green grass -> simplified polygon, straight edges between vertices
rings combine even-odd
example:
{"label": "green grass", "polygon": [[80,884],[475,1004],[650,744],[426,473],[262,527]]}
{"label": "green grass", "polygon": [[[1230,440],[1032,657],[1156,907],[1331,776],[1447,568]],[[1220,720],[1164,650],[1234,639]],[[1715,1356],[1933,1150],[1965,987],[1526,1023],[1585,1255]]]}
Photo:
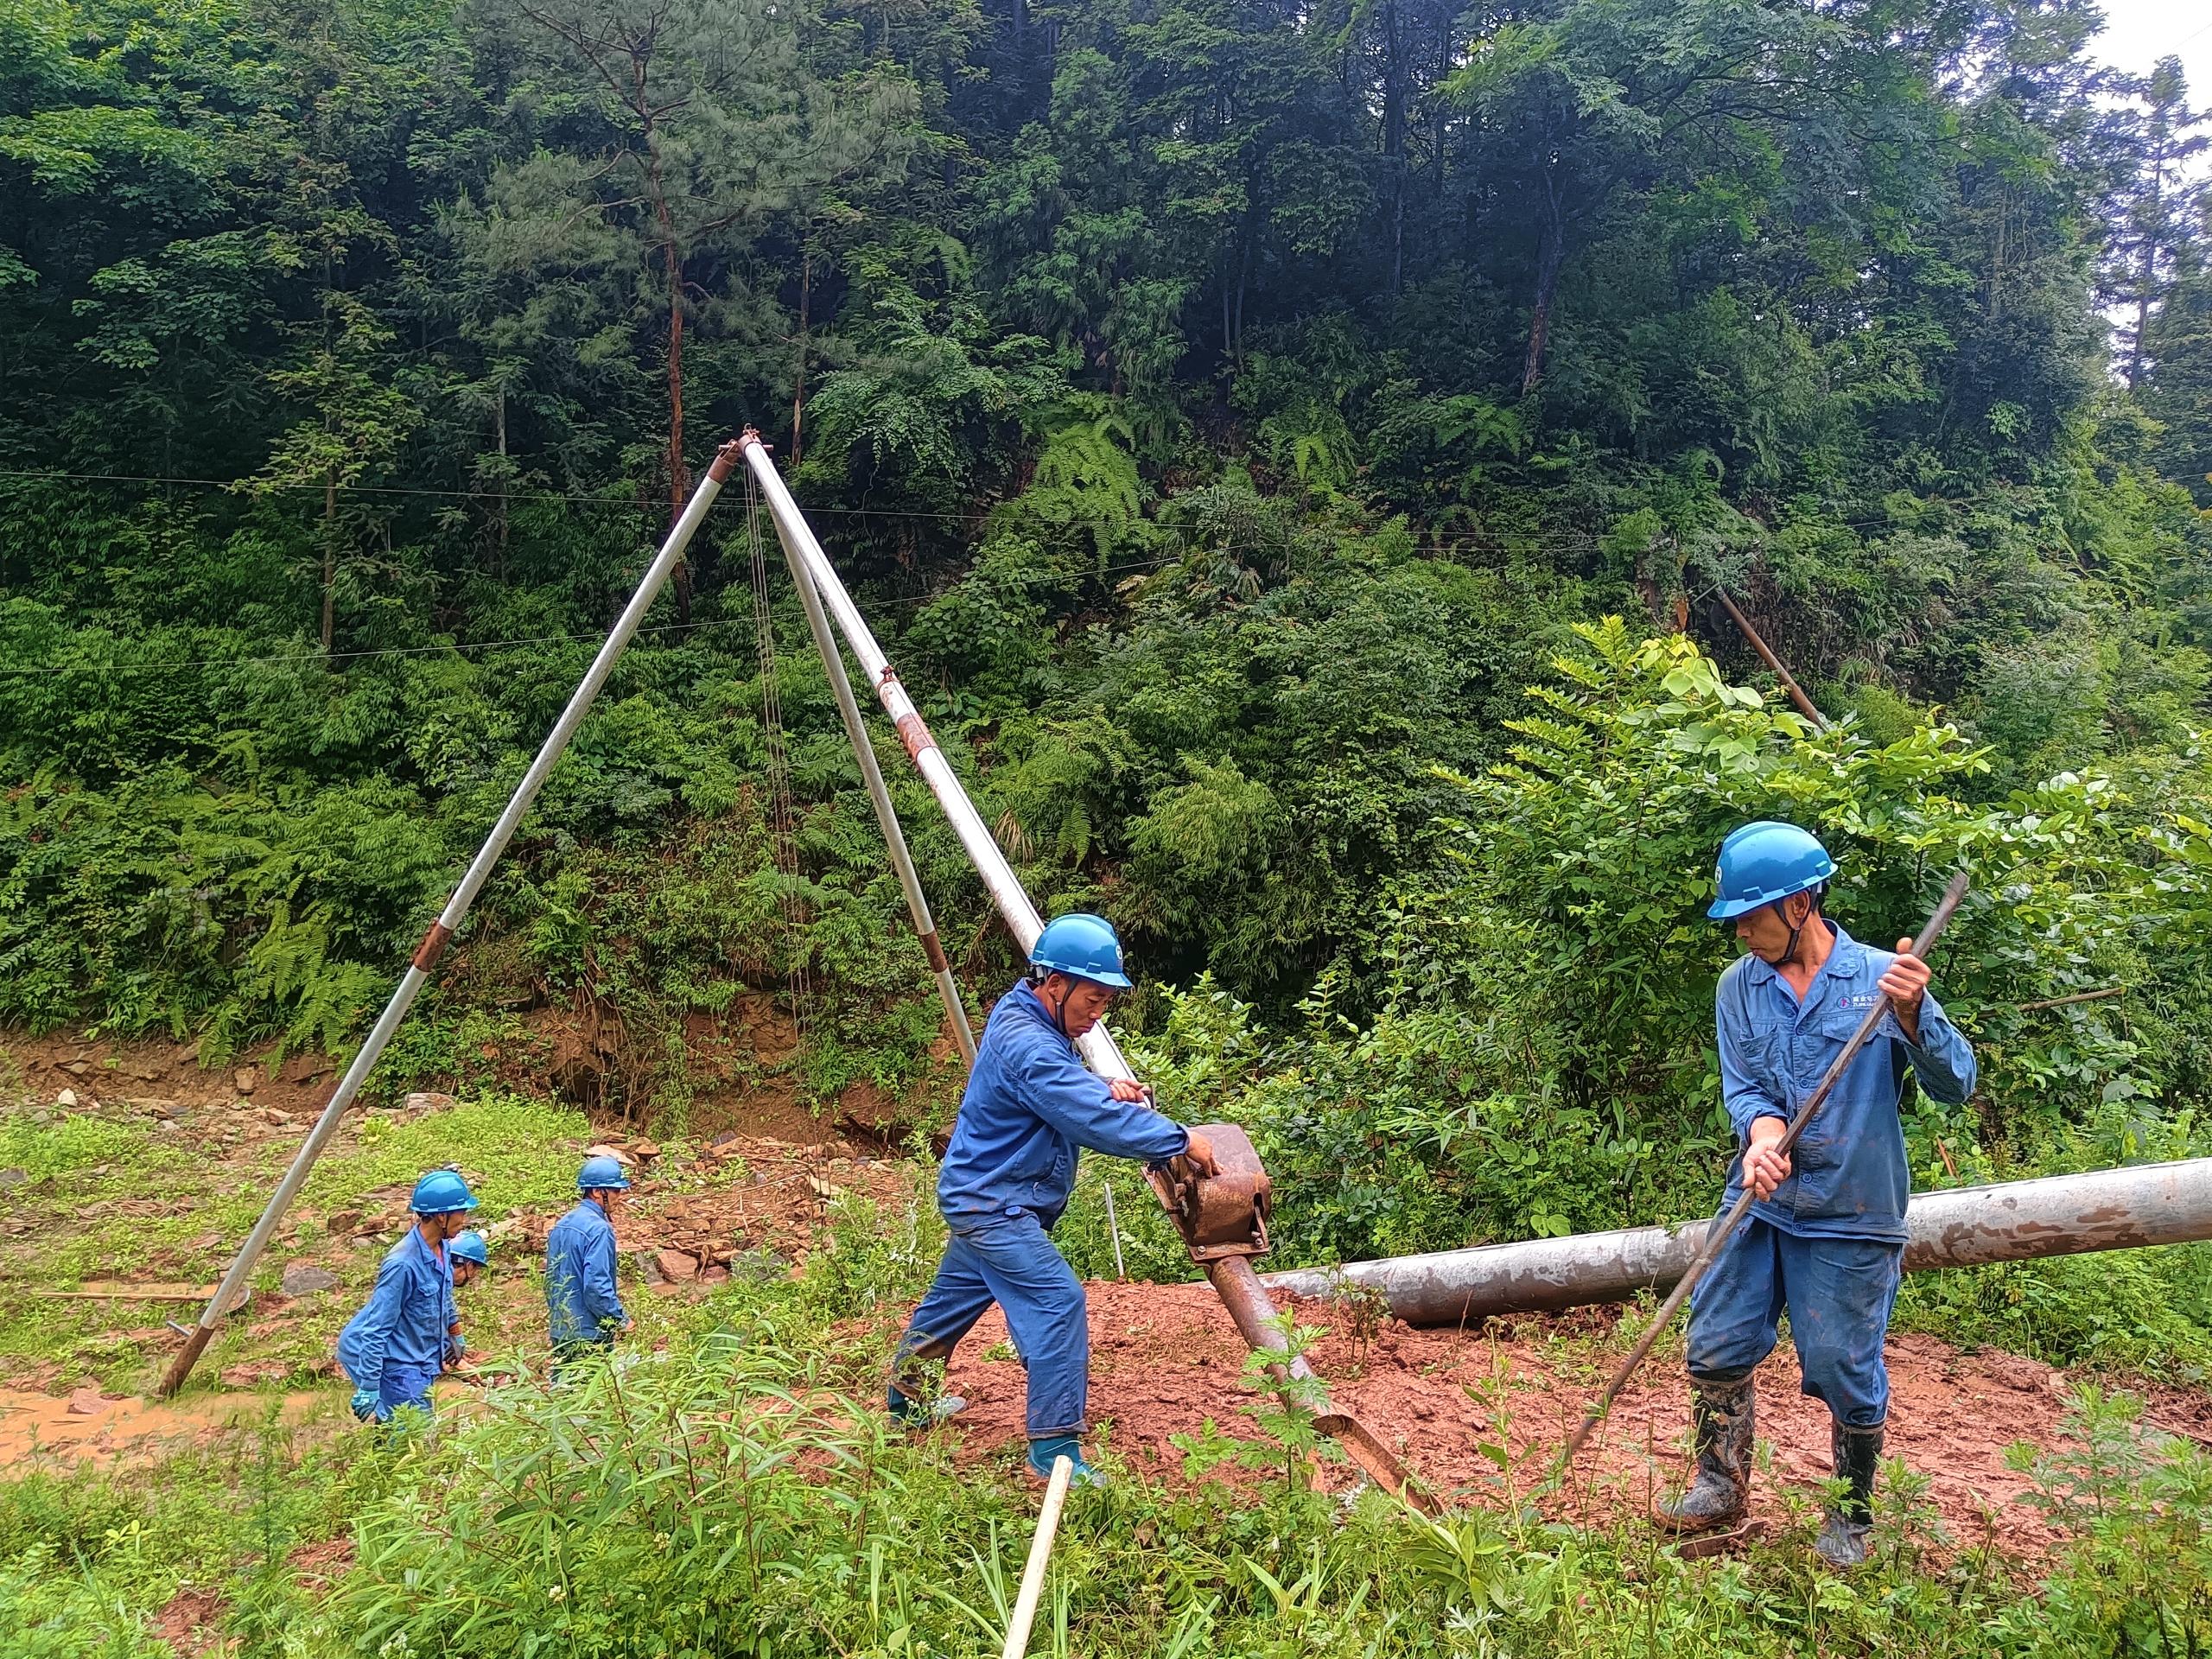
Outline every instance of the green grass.
{"label": "green grass", "polygon": [[[34,1230],[0,1243],[0,1288],[74,1288],[89,1278],[133,1277],[209,1283],[231,1262],[300,1142],[280,1138],[216,1155],[180,1143],[143,1121],[70,1114],[46,1124],[22,1112],[0,1116],[0,1168],[12,1161],[35,1179],[8,1195],[9,1213],[32,1220]],[[580,1113],[515,1096],[486,1096],[404,1123],[372,1115],[318,1165],[253,1277],[257,1291],[275,1291],[287,1262],[306,1256],[333,1270],[341,1285],[274,1335],[254,1338],[234,1324],[213,1343],[198,1376],[211,1379],[243,1357],[283,1366],[302,1379],[330,1352],[338,1331],[372,1281],[383,1249],[346,1249],[326,1230],[327,1217],[342,1209],[397,1217],[415,1179],[427,1169],[454,1161],[467,1169],[488,1224],[518,1211],[556,1208],[572,1198],[575,1168],[591,1131]],[[149,1325],[163,1317],[191,1319],[196,1311],[176,1305],[108,1305],[11,1294],[0,1297],[0,1358],[60,1364],[64,1382],[88,1378],[120,1389],[143,1387],[150,1378],[137,1342],[115,1331],[119,1317]]]}
{"label": "green grass", "polygon": [[[823,1317],[821,1284],[738,1285],[692,1309],[665,1356],[635,1350],[563,1391],[518,1382],[426,1442],[346,1430],[335,1439],[267,1425],[149,1471],[32,1476],[0,1484],[0,1650],[76,1657],[148,1654],[145,1622],[184,1585],[219,1589],[240,1659],[541,1652],[617,1659],[735,1654],[879,1659],[995,1654],[1036,1501],[1007,1457],[957,1465],[950,1435],[894,1435],[872,1403],[882,1343]],[[1921,1484],[1893,1466],[1881,1503],[1874,1563],[1847,1580],[1819,1569],[1810,1555],[1811,1503],[1765,1546],[1732,1560],[1684,1563],[1640,1525],[1576,1531],[1520,1516],[1466,1511],[1432,1526],[1370,1491],[1345,1506],[1274,1474],[1253,1484],[1152,1486],[1117,1465],[1111,1489],[1077,1495],[1064,1522],[1033,1652],[1103,1659],[1198,1654],[1250,1658],[1578,1655],[1599,1659],[1888,1654],[1921,1659],[2042,1659],[2202,1653],[2212,1640],[2212,1458],[2138,1437],[2128,1402],[2085,1390],[2075,1409],[2087,1448],[2070,1458],[2021,1449],[2069,1543],[2032,1581],[1969,1547],[1943,1551]],[[296,1551],[333,1536],[353,1541],[355,1561],[332,1587],[300,1577]]]}

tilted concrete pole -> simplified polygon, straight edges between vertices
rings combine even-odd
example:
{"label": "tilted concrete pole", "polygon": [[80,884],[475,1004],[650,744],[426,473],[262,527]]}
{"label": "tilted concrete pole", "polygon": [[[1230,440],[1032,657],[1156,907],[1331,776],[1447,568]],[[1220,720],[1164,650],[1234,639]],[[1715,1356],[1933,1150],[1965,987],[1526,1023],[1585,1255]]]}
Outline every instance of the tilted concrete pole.
{"label": "tilted concrete pole", "polygon": [[[1916,1194],[1909,1205],[1904,1269],[1911,1272],[2212,1239],[2212,1158]],[[1269,1288],[1321,1298],[1348,1284],[1381,1294],[1395,1317],[1416,1325],[1453,1325],[1497,1316],[1625,1300],[1644,1290],[1671,1287],[1702,1246],[1709,1220],[1656,1226],[1503,1244],[1263,1275]]]}

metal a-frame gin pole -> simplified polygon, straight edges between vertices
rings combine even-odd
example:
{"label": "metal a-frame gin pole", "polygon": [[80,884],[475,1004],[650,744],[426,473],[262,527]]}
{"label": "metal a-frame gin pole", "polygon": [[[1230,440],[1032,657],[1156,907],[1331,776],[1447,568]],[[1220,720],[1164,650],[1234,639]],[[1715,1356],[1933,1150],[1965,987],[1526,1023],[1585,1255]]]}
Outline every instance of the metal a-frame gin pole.
{"label": "metal a-frame gin pole", "polygon": [[[1267,1248],[1265,1222],[1270,1200],[1268,1178],[1241,1129],[1232,1125],[1204,1126],[1223,1165],[1217,1176],[1197,1180],[1154,1172],[1152,1182],[1248,1344],[1259,1353],[1283,1356],[1268,1367],[1277,1386],[1287,1393],[1296,1385],[1319,1431],[1335,1437],[1357,1464],[1377,1484],[1416,1508],[1433,1512],[1433,1501],[1413,1484],[1401,1460],[1370,1429],[1330,1402],[1325,1385],[1301,1356],[1289,1355],[1274,1305],[1251,1263]],[[950,822],[1018,945],[1026,956],[1043,928],[1039,914],[783,482],[756,431],[749,429],[737,441],[768,506],[804,594],[810,584],[829,612],[896,728],[905,747]],[[1086,1064],[1103,1077],[1135,1081],[1135,1074],[1102,1021],[1077,1042]],[[832,666],[833,683],[842,677],[842,663]]]}
{"label": "metal a-frame gin pole", "polygon": [[735,442],[723,444],[496,823],[440,915],[424,936],[384,1010],[335,1088],[321,1115],[283,1176],[184,1346],[158,1384],[158,1394],[166,1398],[180,1388],[210,1342],[226,1310],[233,1306],[290,1204],[462,922],[540,790],[563,753],[737,464],[740,446]]}

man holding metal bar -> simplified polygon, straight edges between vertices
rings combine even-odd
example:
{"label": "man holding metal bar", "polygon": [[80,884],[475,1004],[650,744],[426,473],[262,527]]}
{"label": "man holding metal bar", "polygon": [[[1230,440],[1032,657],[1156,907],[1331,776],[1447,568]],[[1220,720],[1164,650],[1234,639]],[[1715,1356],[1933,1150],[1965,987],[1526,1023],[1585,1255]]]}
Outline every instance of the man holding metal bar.
{"label": "man holding metal bar", "polygon": [[1082,1147],[1157,1163],[1184,1157],[1200,1175],[1214,1173],[1214,1152],[1205,1139],[1150,1108],[1147,1090],[1128,1080],[1104,1080],[1084,1066],[1075,1046],[1128,986],[1116,931],[1103,918],[1080,913],[1059,917],[1043,929],[1030,956],[1030,974],[996,1004],[987,1026],[938,1178],[938,1202],[952,1233],[936,1278],[897,1347],[886,1402],[893,1417],[915,1426],[957,1410],[957,1400],[920,1401],[916,1361],[945,1358],[995,1300],[1027,1372],[1028,1470],[1049,1480],[1056,1457],[1071,1458],[1077,1482],[1095,1484],[1099,1478],[1081,1457],[1080,1437],[1087,1427],[1088,1335],[1084,1288],[1048,1236],[1067,1206]]}
{"label": "man holding metal bar", "polygon": [[[1970,1046],[1928,990],[1931,974],[1904,939],[1895,955],[1862,944],[1821,912],[1835,864],[1815,836],[1791,824],[1759,821],[1733,831],[1720,849],[1711,918],[1731,922],[1747,953],[1721,976],[1715,1000],[1723,1095],[1740,1145],[1721,1208],[1725,1215],[1748,1182],[1755,1200],[1745,1224],[1726,1243],[1692,1297],[1687,1363],[1695,1395],[1696,1472],[1688,1491],[1656,1505],[1661,1523],[1690,1533],[1737,1524],[1745,1516],[1754,1436],[1754,1370],[1776,1345],[1780,1315],[1788,1309],[1806,1393],[1830,1407],[1834,1474],[1848,1489],[1827,1510],[1816,1549],[1834,1566],[1863,1561],[1889,1397],[1883,1346],[1901,1274],[1910,1175],[1898,1108],[1908,1070],[1933,1099],[1955,1105],[1971,1096],[1977,1073]],[[1777,1145],[1795,1113],[1876,1004],[1886,996],[1890,1008],[1796,1146],[1794,1157]]]}

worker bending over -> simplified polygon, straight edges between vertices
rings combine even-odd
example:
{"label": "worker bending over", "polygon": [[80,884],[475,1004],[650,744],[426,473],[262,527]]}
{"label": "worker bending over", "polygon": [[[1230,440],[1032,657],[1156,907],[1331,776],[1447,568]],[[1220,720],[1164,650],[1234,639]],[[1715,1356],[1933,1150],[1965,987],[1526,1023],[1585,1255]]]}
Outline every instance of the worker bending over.
{"label": "worker bending over", "polygon": [[[1777,1344],[1778,1318],[1787,1307],[1806,1393],[1829,1406],[1834,1475],[1849,1483],[1845,1496],[1828,1509],[1815,1548],[1834,1566],[1863,1561],[1889,1398],[1883,1347],[1900,1279],[1910,1179],[1898,1107],[1908,1069],[1932,1099],[1955,1105],[1971,1096],[1977,1073],[1970,1046],[1928,990],[1930,971],[1902,939],[1896,955],[1862,944],[1821,913],[1824,891],[1836,868],[1817,839],[1791,824],[1759,821],[1736,830],[1720,849],[1712,918],[1732,921],[1747,954],[1723,972],[1715,997],[1719,1054],[1725,1099],[1740,1147],[1720,1208],[1724,1214],[1749,1182],[1756,1203],[1692,1294],[1687,1363],[1695,1395],[1696,1477],[1685,1495],[1657,1505],[1661,1521],[1685,1532],[1733,1524],[1745,1514],[1754,1438],[1754,1370]],[[1885,995],[1892,1005],[1789,1155],[1776,1148],[1784,1129],[1866,1014]]]}
{"label": "worker bending over", "polygon": [[[447,1254],[455,1294],[465,1287],[488,1266],[488,1243],[483,1234],[473,1230],[461,1232],[448,1246]],[[460,1368],[467,1348],[458,1318],[456,1294],[454,1321],[449,1327],[445,1364],[448,1371]]]}
{"label": "worker bending over", "polygon": [[448,1363],[449,1338],[457,1327],[453,1294],[454,1279],[445,1248],[479,1203],[458,1172],[437,1169],[424,1175],[415,1185],[409,1204],[416,1222],[382,1261],[369,1302],[341,1331],[336,1356],[354,1387],[351,1405],[356,1417],[385,1423],[401,1406],[431,1411],[430,1386]]}
{"label": "worker bending over", "polygon": [[545,1276],[550,1335],[557,1365],[566,1365],[588,1354],[606,1351],[632,1325],[620,1301],[617,1287],[617,1241],[612,1220],[630,1185],[618,1159],[604,1154],[587,1159],[578,1174],[579,1203],[554,1225],[548,1237]]}
{"label": "worker bending over", "polygon": [[1043,930],[1030,957],[1030,974],[997,1003],[988,1023],[939,1173],[937,1200],[951,1231],[941,1266],[896,1350],[887,1403],[893,1415],[912,1425],[959,1406],[956,1400],[929,1413],[915,1402],[917,1360],[948,1357],[990,1305],[998,1302],[1027,1375],[1028,1469],[1047,1478],[1058,1456],[1071,1458],[1078,1482],[1099,1478],[1082,1458],[1079,1438],[1085,1430],[1089,1351],[1084,1288],[1048,1236],[1068,1204],[1082,1147],[1155,1162],[1184,1156],[1201,1175],[1214,1173],[1213,1150],[1205,1139],[1147,1106],[1147,1091],[1132,1082],[1103,1080],[1084,1067],[1074,1046],[1128,986],[1115,930],[1100,917],[1079,913],[1059,917]]}

